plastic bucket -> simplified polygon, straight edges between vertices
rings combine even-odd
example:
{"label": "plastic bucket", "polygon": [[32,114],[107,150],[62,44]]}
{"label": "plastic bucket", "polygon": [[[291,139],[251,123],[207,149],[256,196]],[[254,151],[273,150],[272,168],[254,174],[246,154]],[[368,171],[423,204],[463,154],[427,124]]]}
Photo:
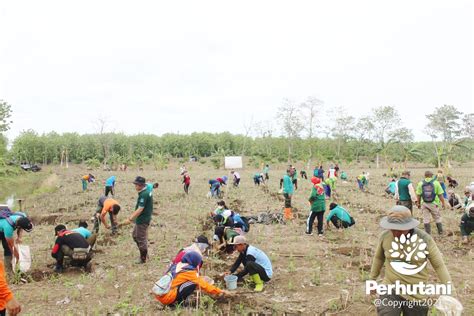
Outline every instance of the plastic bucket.
{"label": "plastic bucket", "polygon": [[228,275],[224,277],[224,280],[226,284],[226,288],[229,290],[235,290],[237,287],[237,283],[238,277],[235,275]]}

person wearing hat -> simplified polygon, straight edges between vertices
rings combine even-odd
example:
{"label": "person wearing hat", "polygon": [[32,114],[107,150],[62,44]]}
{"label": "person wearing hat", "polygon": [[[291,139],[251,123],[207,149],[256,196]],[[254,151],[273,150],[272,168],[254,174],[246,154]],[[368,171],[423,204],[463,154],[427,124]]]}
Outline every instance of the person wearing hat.
{"label": "person wearing hat", "polygon": [[170,289],[167,294],[159,295],[155,295],[156,300],[165,305],[177,305],[182,303],[198,288],[204,292],[217,297],[228,296],[233,296],[233,293],[226,290],[223,290],[209,283],[206,278],[199,275],[200,266],[202,265],[202,257],[198,252],[191,251],[186,253],[177,264],[172,264],[166,273],[171,273],[173,279],[172,280]]}
{"label": "person wearing hat", "polygon": [[448,192],[448,204],[450,205],[451,209],[458,209],[462,208],[462,205],[460,196],[458,194],[457,195],[453,189],[449,189]]}
{"label": "person wearing hat", "polygon": [[322,183],[321,179],[317,177],[312,177],[311,181],[313,184],[310,197],[309,197],[308,201],[310,205],[310,212],[306,222],[306,235],[312,235],[313,224],[316,218],[319,220],[317,225],[318,229],[318,234],[321,238],[323,234],[324,214],[326,208],[325,199],[325,190]]}
{"label": "person wearing hat", "polygon": [[[56,259],[56,263],[54,271],[60,273],[64,270],[64,257],[68,257],[72,259],[71,264],[75,266],[83,266],[87,270],[91,269],[89,263],[92,257],[92,253],[90,250],[90,246],[86,239],[79,232],[68,230],[65,225],[60,224],[55,227],[55,232],[56,240],[51,252],[51,256]],[[84,254],[84,258],[74,258],[74,254],[79,251]]]}
{"label": "person wearing hat", "polygon": [[153,193],[147,190],[145,177],[137,176],[133,183],[138,194],[137,202],[135,208],[135,210],[123,224],[130,224],[133,220],[135,223],[132,236],[140,252],[140,257],[136,263],[141,264],[146,263],[148,256],[148,228],[150,224],[153,211]]}
{"label": "person wearing hat", "polygon": [[474,204],[472,201],[471,204],[466,208],[466,212],[461,218],[460,228],[462,237],[462,243],[468,243],[468,240],[470,235],[474,230]]}
{"label": "person wearing hat", "polygon": [[239,280],[242,280],[245,275],[249,274],[255,284],[255,291],[260,293],[263,289],[264,283],[270,281],[273,275],[272,265],[270,260],[266,254],[261,250],[247,243],[245,236],[235,236],[232,243],[231,243],[240,254],[232,266],[229,272],[225,272],[224,275],[234,274],[241,264],[244,268],[240,272],[236,274]]}
{"label": "person wearing hat", "polygon": [[287,220],[293,219],[291,200],[294,192],[294,187],[292,181],[294,169],[292,168],[288,168],[286,174],[285,174],[280,182],[280,188],[281,186],[283,190],[284,200],[284,218]]}
{"label": "person wearing hat", "polygon": [[404,170],[400,178],[396,183],[395,190],[395,195],[394,197],[396,201],[397,205],[401,205],[407,207],[413,213],[413,205],[416,201],[416,195],[415,190],[410,179],[411,172],[407,170]]}
{"label": "person wearing hat", "polygon": [[441,221],[441,216],[439,208],[441,204],[444,210],[445,206],[445,201],[443,195],[444,191],[439,182],[433,177],[433,173],[429,170],[425,172],[425,179],[419,182],[416,189],[417,200],[416,205],[422,210],[424,227],[426,232],[431,235],[431,226],[430,222],[432,216],[435,221],[439,235],[443,233],[443,229]]}
{"label": "person wearing hat", "polygon": [[233,177],[233,186],[235,187],[239,187],[240,182],[241,178],[240,174],[237,172],[233,170],[232,169],[231,174]]}
{"label": "person wearing hat", "polygon": [[206,251],[210,244],[206,236],[202,235],[199,235],[190,246],[183,248],[179,251],[177,255],[172,261],[173,265],[178,263],[182,261],[181,260],[186,253],[193,251],[199,254],[203,257],[203,253]]}
{"label": "person wearing hat", "polygon": [[[22,212],[12,212],[8,210],[3,210],[5,211],[1,211],[4,217],[0,217],[0,236],[2,243],[4,251],[4,256],[5,268],[8,275],[10,275],[13,273],[12,264],[12,253],[15,257],[17,263],[19,260],[19,253],[16,245],[21,243],[22,239],[22,231],[31,232],[33,228],[33,224],[26,214]],[[14,233],[15,229],[17,237],[15,241],[14,237]]]}
{"label": "person wearing hat", "polygon": [[[418,229],[419,221],[413,218],[409,209],[404,206],[396,205],[389,210],[386,216],[381,219],[380,225],[384,230],[379,239],[373,259],[369,280],[375,281],[380,274],[382,267],[386,267],[382,284],[389,285],[398,283],[405,285],[415,285],[421,282],[428,284],[430,271],[426,266],[428,260],[434,269],[441,283],[446,284],[452,280],[443,260],[443,256],[431,236],[425,231]],[[402,311],[404,315],[427,315],[429,307],[421,303],[428,297],[417,292],[399,295],[391,294],[382,295],[378,298],[386,302],[377,308],[378,315],[401,315]],[[407,304],[402,301],[417,301],[421,304]],[[420,270],[414,273],[406,268],[413,269],[413,265]],[[452,289],[454,295],[454,285]]]}

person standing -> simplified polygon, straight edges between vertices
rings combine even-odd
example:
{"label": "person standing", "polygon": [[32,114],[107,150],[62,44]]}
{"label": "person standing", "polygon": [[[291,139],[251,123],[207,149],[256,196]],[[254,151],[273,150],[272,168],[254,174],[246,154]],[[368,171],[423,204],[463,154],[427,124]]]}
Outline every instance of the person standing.
{"label": "person standing", "polygon": [[185,194],[189,194],[189,186],[190,188],[191,179],[189,174],[186,170],[183,175],[183,182],[182,180],[183,187]]}
{"label": "person standing", "polygon": [[115,187],[116,177],[114,176],[110,176],[105,182],[105,196],[107,197],[110,192],[112,196],[115,196]]}
{"label": "person standing", "polygon": [[286,173],[283,177],[282,185],[284,198],[285,199],[284,210],[284,217],[287,221],[293,218],[291,201],[294,191],[293,182],[292,184],[293,169],[289,168]]}
{"label": "person standing", "polygon": [[[379,239],[372,263],[369,279],[375,281],[380,274],[383,266],[385,269],[383,284],[389,286],[398,283],[402,285],[417,285],[421,283],[428,284],[431,270],[426,267],[421,269],[418,268],[416,273],[399,273],[401,264],[418,267],[426,266],[428,260],[434,269],[441,283],[446,284],[452,281],[444,261],[443,257],[435,242],[429,234],[417,228],[419,222],[413,218],[409,209],[404,206],[396,205],[389,210],[387,215],[381,219],[380,225],[384,230]],[[426,300],[428,296],[418,291],[409,291],[412,293],[400,294],[388,294],[380,295],[379,300],[384,303],[377,307],[377,315],[388,315],[392,316],[407,315],[427,315],[429,310]],[[407,239],[410,243],[410,247],[416,247],[419,252],[414,255],[402,255],[393,249],[399,249]],[[453,286],[451,291],[455,292]]]}
{"label": "person standing", "polygon": [[439,235],[443,233],[443,229],[441,221],[440,204],[441,204],[444,210],[445,206],[445,201],[443,195],[444,192],[439,182],[433,177],[433,173],[430,171],[426,171],[424,180],[419,182],[416,189],[417,201],[417,206],[422,210],[424,226],[425,230],[428,234],[431,234],[431,228],[430,221],[432,216],[435,221]]}
{"label": "person standing", "polygon": [[269,180],[269,166],[270,165],[266,164],[263,170],[263,174],[265,175],[265,180]]}
{"label": "person standing", "polygon": [[310,180],[313,184],[313,188],[311,190],[311,194],[308,200],[310,205],[310,212],[306,224],[306,234],[312,235],[312,231],[313,223],[317,217],[318,222],[317,226],[318,230],[318,234],[321,238],[323,234],[324,214],[326,208],[325,201],[325,191],[320,178],[314,177]]}
{"label": "person standing", "polygon": [[416,195],[415,190],[412,183],[410,179],[410,171],[404,170],[400,178],[397,182],[395,188],[395,196],[394,196],[397,205],[401,205],[406,207],[410,210],[413,216],[413,202],[416,202]]}
{"label": "person standing", "polygon": [[146,263],[148,256],[148,229],[151,221],[153,210],[153,194],[146,189],[146,179],[138,175],[133,183],[138,194],[135,210],[125,222],[125,224],[130,224],[133,220],[135,223],[132,236],[140,252],[140,257],[136,263],[138,264],[142,264]]}
{"label": "person standing", "polygon": [[439,169],[437,174],[435,178],[440,184],[442,189],[443,189],[443,198],[446,199],[448,198],[446,188],[446,186],[445,181],[446,183],[445,177],[443,173],[443,170]]}

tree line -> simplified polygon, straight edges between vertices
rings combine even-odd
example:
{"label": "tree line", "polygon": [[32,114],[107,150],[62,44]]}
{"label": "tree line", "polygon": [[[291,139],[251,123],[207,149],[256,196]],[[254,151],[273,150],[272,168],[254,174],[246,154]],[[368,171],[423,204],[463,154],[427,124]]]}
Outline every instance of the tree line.
{"label": "tree line", "polygon": [[[46,164],[75,163],[91,163],[115,166],[122,164],[142,164],[153,163],[158,166],[171,157],[187,160],[189,156],[206,157],[217,160],[227,155],[243,155],[262,162],[310,161],[315,163],[321,161],[347,161],[370,160],[377,164],[382,161],[389,165],[395,162],[405,164],[409,161],[425,162],[438,166],[448,166],[453,160],[462,162],[471,160],[474,143],[473,123],[474,115],[461,113],[454,106],[446,105],[439,107],[426,116],[427,120],[426,130],[432,141],[415,143],[412,131],[402,125],[400,115],[394,107],[387,106],[375,108],[369,114],[356,118],[349,115],[341,107],[332,111],[333,118],[321,120],[320,111],[323,102],[313,98],[309,99],[298,105],[286,99],[277,112],[277,121],[284,135],[276,136],[270,122],[251,123],[246,131],[246,135],[233,135],[227,132],[219,133],[165,134],[161,136],[147,134],[131,135],[107,132],[102,127],[97,133],[89,134],[67,133],[59,134],[55,132],[40,134],[32,130],[23,131],[13,142],[11,149],[2,153],[3,160]],[[0,105],[0,124],[1,132],[8,129],[11,111],[8,104],[3,101]],[[1,113],[8,114],[2,121]],[[7,105],[7,112],[3,111]]]}

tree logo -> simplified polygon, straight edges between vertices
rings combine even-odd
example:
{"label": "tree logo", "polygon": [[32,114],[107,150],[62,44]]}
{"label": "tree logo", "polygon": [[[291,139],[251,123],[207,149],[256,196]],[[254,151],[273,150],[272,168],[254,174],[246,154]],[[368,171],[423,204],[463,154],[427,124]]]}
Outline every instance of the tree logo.
{"label": "tree logo", "polygon": [[[389,250],[392,258],[397,258],[400,260],[391,262],[390,263],[394,270],[404,275],[412,275],[416,274],[425,268],[427,264],[426,258],[429,253],[426,249],[427,245],[424,240],[418,237],[417,234],[400,235],[400,238],[395,237],[395,241],[392,241],[392,249]],[[417,262],[424,260],[423,264],[419,265],[411,263],[413,257]]]}

